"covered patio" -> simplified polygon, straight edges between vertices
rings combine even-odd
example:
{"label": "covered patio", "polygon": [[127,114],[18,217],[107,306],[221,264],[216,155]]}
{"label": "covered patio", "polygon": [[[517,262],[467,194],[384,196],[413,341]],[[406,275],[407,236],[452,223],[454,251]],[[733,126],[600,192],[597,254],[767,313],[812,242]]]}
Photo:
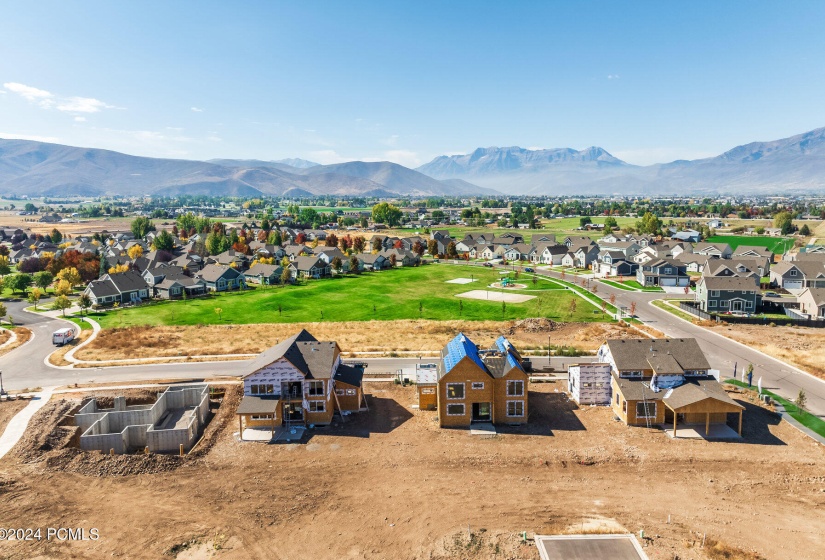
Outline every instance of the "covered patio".
{"label": "covered patio", "polygon": [[704,382],[701,380],[696,382],[690,382],[669,390],[665,395],[662,400],[666,407],[666,423],[672,422],[673,426],[672,437],[680,437],[679,428],[680,422],[685,433],[681,434],[685,437],[694,438],[699,435],[702,428],[706,439],[718,435],[722,435],[724,439],[728,439],[733,430],[726,430],[721,427],[727,428],[728,413],[738,414],[738,435],[741,439],[744,407],[731,399],[716,380]]}
{"label": "covered patio", "polygon": [[[240,404],[236,412],[239,420],[239,431],[241,439],[244,440],[244,425],[254,429],[269,428],[270,432],[270,439],[275,438],[275,430],[281,423],[277,415],[277,412],[280,406],[280,399],[272,396],[256,396],[246,395],[242,399]],[[253,438],[257,440],[260,438]]]}

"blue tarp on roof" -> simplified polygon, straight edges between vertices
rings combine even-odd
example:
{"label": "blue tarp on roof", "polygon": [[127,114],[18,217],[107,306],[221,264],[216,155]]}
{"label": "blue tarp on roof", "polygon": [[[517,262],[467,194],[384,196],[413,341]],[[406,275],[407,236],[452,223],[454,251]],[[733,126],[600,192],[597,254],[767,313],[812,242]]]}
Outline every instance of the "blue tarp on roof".
{"label": "blue tarp on roof", "polygon": [[486,371],[486,369],[481,358],[478,353],[478,349],[476,345],[466,337],[463,333],[460,333],[447,344],[447,353],[443,356],[444,374],[448,373],[458,362],[466,356],[471,358],[479,367]]}
{"label": "blue tarp on roof", "polygon": [[521,365],[515,357],[510,350],[511,344],[508,339],[501,335],[495,342],[495,344],[499,350],[503,353],[507,355],[507,362],[510,367],[517,367],[518,369],[522,369]]}

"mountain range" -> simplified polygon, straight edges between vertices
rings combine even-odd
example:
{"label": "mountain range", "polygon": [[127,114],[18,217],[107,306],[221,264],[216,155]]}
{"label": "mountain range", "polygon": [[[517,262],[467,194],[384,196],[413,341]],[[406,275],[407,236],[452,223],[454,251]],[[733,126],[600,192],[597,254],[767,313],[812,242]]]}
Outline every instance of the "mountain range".
{"label": "mountain range", "polygon": [[138,157],[107,150],[75,147],[33,141],[0,139],[0,193],[35,196],[81,196],[86,197],[112,195],[134,196],[145,195],[167,196],[183,194],[241,196],[249,197],[266,195],[275,196],[308,197],[319,195],[335,195],[393,197],[400,196],[455,196],[499,193],[456,179],[441,181],[391,162],[354,162],[331,165],[320,165],[304,160],[261,161],[257,160],[223,160],[199,161]]}
{"label": "mountain range", "polygon": [[184,194],[242,196],[271,196],[306,197],[321,195],[391,197],[404,196],[450,196],[519,194],[532,195],[598,194],[747,194],[825,192],[825,127],[776,141],[756,142],[736,147],[716,157],[643,166],[628,164],[599,147],[576,150],[570,148],[531,150],[518,147],[484,147],[463,155],[440,156],[414,170],[389,162],[352,162],[324,165],[296,158],[272,161],[228,159],[201,161],[139,157],[106,150],[76,147],[22,140],[0,140],[0,194],[39,196],[171,195]]}
{"label": "mountain range", "polygon": [[594,147],[579,151],[571,149],[527,150],[519,147],[479,148],[469,154],[437,157],[416,170],[438,179],[460,179],[505,192],[534,195],[575,193],[580,194],[635,194],[722,193],[726,194],[825,191],[825,127],[777,141],[755,142],[734,148],[716,157],[643,166],[631,165],[613,156],[602,148]]}

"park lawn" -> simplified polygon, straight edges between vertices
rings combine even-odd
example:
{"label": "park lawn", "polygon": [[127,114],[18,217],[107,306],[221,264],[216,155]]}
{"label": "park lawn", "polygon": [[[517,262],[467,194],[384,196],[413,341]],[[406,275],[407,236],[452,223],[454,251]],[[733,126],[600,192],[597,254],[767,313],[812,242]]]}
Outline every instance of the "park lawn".
{"label": "park lawn", "polygon": [[[108,312],[97,319],[103,328],[123,327],[137,325],[172,325],[363,321],[415,319],[446,320],[453,319],[476,320],[508,320],[540,316],[559,321],[584,322],[609,321],[609,317],[560,286],[559,282],[538,280],[534,285],[531,277],[522,274],[518,282],[527,285],[521,290],[494,290],[486,287],[500,278],[498,271],[466,266],[430,265],[422,267],[399,269],[361,275],[311,281],[305,285],[267,288],[216,295],[184,301],[152,303]],[[456,298],[455,294],[482,289],[536,295],[536,299],[523,303],[506,303]],[[447,284],[446,280],[472,277],[478,281],[467,284]],[[570,315],[570,300],[576,298],[576,310]]]}
{"label": "park lawn", "polygon": [[[74,323],[79,326],[81,330],[92,330],[91,324],[87,322],[80,317],[76,315],[68,315],[65,317],[60,317],[63,319]],[[93,314],[92,313],[92,318],[97,319]]]}
{"label": "park lawn", "polygon": [[750,236],[728,235],[717,235],[704,240],[709,243],[727,243],[734,251],[740,246],[759,246],[767,248],[776,254],[782,254],[793,247],[794,241],[792,238],[781,238],[766,236]]}
{"label": "park lawn", "polygon": [[641,285],[638,281],[634,280],[628,280],[623,283],[632,288],[641,290],[645,292],[665,292],[661,287],[651,286],[646,287]]}
{"label": "park lawn", "polygon": [[[768,390],[763,389],[762,393],[769,395],[775,401],[782,405],[787,413],[801,424],[825,438],[825,420],[820,419],[819,417],[804,410],[799,409],[795,403],[775,394]],[[748,387],[747,383],[737,380],[729,379],[725,381],[738,387],[754,391],[758,390],[756,385]]]}

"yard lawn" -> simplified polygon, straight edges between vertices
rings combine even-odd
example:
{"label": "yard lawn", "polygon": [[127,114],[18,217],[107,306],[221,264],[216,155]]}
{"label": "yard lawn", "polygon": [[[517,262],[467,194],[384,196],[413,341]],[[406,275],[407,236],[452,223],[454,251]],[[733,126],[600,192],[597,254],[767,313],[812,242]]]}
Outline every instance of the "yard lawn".
{"label": "yard lawn", "polygon": [[[454,295],[467,291],[468,285],[446,283],[449,279],[472,277],[477,280],[471,287],[481,289],[500,279],[499,271],[466,266],[428,265],[353,276],[311,281],[307,285],[265,288],[182,301],[154,303],[108,312],[97,319],[103,328],[123,327],[137,325],[170,325],[326,322],[417,319],[446,320],[454,319],[475,320],[508,320],[540,316],[558,321],[595,322],[610,320],[605,314],[575,296],[557,282],[539,279],[534,285],[531,275],[523,274],[518,279],[527,286],[519,290],[491,290],[533,295],[537,298],[521,304],[505,304],[475,300],[460,300]],[[576,297],[576,310],[570,315],[570,301]]]}
{"label": "yard lawn", "polygon": [[[783,406],[788,415],[789,415],[800,423],[825,438],[825,421],[819,418],[819,417],[804,410],[799,409],[796,404],[768,390],[763,389],[762,393],[769,395],[774,400]],[[758,390],[756,385],[749,387],[746,383],[741,381],[728,379],[726,382],[745,389],[756,391]]]}
{"label": "yard lawn", "polygon": [[766,236],[748,236],[726,235],[717,235],[704,240],[710,243],[728,243],[734,251],[740,246],[755,246],[766,247],[776,254],[782,254],[793,247],[794,241],[792,238],[781,238]]}

